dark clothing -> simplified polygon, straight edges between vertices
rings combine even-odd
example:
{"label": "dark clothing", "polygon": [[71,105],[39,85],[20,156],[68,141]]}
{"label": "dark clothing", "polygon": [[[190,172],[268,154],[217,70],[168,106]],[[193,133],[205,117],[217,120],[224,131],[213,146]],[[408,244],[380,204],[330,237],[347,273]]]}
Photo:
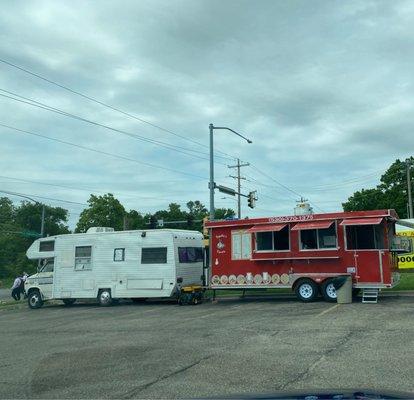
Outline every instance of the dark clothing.
{"label": "dark clothing", "polygon": [[20,287],[16,287],[18,288],[13,289],[11,295],[12,296],[14,300],[19,301],[20,299],[20,291],[21,291]]}

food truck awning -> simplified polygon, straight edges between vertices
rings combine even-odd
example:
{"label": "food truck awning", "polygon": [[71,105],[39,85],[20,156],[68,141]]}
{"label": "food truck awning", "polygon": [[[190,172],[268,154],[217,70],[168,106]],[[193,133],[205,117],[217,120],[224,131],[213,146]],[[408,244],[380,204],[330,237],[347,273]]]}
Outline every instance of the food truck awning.
{"label": "food truck awning", "polygon": [[248,228],[248,232],[260,232],[275,231],[279,231],[283,229],[287,224],[269,224],[265,225],[257,225],[249,229]]}
{"label": "food truck awning", "polygon": [[340,224],[340,225],[345,226],[364,225],[377,225],[381,223],[383,219],[382,217],[379,217],[375,218],[365,218],[347,219],[343,220]]}
{"label": "food truck awning", "polygon": [[320,229],[324,229],[328,228],[332,225],[334,221],[330,220],[331,221],[318,221],[300,222],[295,225],[290,229],[293,231],[301,230]]}

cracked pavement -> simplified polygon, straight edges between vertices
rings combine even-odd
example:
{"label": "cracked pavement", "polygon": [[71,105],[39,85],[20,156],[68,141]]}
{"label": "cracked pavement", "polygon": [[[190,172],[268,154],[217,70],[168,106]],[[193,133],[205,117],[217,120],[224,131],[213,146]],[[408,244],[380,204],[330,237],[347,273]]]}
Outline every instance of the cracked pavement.
{"label": "cracked pavement", "polygon": [[59,305],[49,305],[37,310],[0,310],[0,398],[187,398],[314,388],[365,388],[392,390],[414,391],[414,344],[413,297],[381,297],[377,305],[356,303],[338,306],[320,301],[306,305],[289,296],[238,299],[220,299],[218,303],[207,303],[197,306],[181,306],[165,301],[150,301],[140,304],[125,303],[109,308],[100,308],[93,304],[80,304],[69,308]]}

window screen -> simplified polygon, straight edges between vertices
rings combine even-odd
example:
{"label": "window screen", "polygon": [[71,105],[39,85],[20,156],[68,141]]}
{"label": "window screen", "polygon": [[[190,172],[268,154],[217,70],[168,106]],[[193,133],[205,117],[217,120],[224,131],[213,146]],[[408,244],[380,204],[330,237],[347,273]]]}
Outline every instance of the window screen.
{"label": "window screen", "polygon": [[382,225],[362,225],[360,226],[347,226],[346,229],[347,245],[347,249],[353,250],[364,249],[384,249],[384,233]]}
{"label": "window screen", "polygon": [[179,262],[182,263],[188,263],[203,262],[204,259],[203,254],[203,249],[200,247],[178,247]]}
{"label": "window screen", "polygon": [[43,241],[39,242],[39,251],[41,252],[50,251],[54,251],[54,244],[55,244],[54,240],[50,240],[52,241]]}
{"label": "window screen", "polygon": [[280,251],[289,250],[290,246],[289,237],[289,229],[286,225],[282,230],[278,231],[270,232],[272,231],[266,232],[256,232],[256,251]]}
{"label": "window screen", "polygon": [[91,257],[92,253],[92,246],[79,246],[75,247],[75,270],[88,270],[92,269]]}
{"label": "window screen", "polygon": [[167,263],[167,247],[159,247],[155,248],[142,248],[142,252],[141,261],[142,264],[158,264]]}
{"label": "window screen", "polygon": [[336,230],[335,224],[332,224],[329,228],[323,229],[309,229],[300,231],[301,249],[305,250],[308,249],[333,249],[337,247]]}

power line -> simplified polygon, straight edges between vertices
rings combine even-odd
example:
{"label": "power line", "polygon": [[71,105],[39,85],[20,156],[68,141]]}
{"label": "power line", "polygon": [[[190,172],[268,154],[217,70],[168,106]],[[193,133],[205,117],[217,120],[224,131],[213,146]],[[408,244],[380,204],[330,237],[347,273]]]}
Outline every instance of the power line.
{"label": "power line", "polygon": [[[204,153],[194,150],[152,139],[151,139],[116,128],[72,114],[60,109],[50,106],[46,104],[0,88],[0,91],[13,95],[10,96],[0,93],[0,96],[6,98],[25,104],[71,118],[118,133],[125,135],[134,139],[160,146],[161,147],[181,153],[191,157],[208,161],[208,159],[188,152],[199,153],[197,154],[208,155],[207,153]],[[225,163],[215,162],[219,164],[226,165]]]}
{"label": "power line", "polygon": [[[110,105],[73,89],[67,86],[58,83],[26,69],[19,66],[3,59],[0,59],[0,62],[33,76],[67,91],[103,106],[146,124],[165,132],[173,135],[182,139],[193,143],[203,147],[207,146],[193,139],[184,136],[143,119],[133,114],[124,111],[116,107]],[[227,156],[227,158],[234,159],[234,157],[220,150],[215,151]]]}
{"label": "power line", "polygon": [[0,122],[0,126],[22,133],[31,135],[39,137],[60,143],[96,153],[105,155],[120,159],[137,163],[143,165],[180,174],[198,178],[199,179],[206,179],[208,178],[197,175],[181,171],[166,167],[159,166],[154,164],[141,161],[131,158],[99,150],[80,145],[70,142],[59,139],[53,138],[48,136],[33,132],[24,130],[1,123]]}
{"label": "power line", "polygon": [[1,193],[18,196],[29,196],[37,198],[49,200],[59,202],[71,204],[81,205],[84,206],[88,206],[88,204],[84,203],[77,202],[66,200],[59,199],[41,196],[37,195],[21,193],[14,192],[8,191],[0,190]]}

